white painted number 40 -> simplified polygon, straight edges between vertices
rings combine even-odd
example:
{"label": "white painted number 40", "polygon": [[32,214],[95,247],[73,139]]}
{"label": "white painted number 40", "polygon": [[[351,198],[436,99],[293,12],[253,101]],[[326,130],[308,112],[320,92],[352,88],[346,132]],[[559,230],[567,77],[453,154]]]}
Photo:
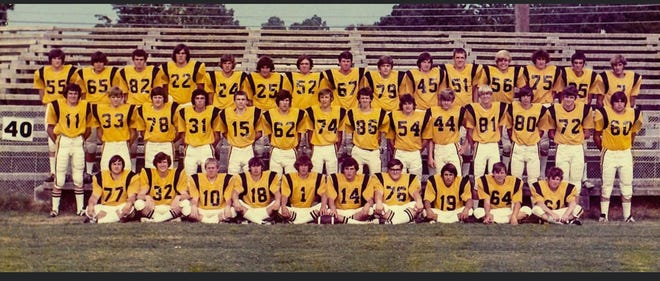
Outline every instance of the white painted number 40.
{"label": "white painted number 40", "polygon": [[2,117],[2,135],[1,139],[5,140],[22,141],[33,141],[33,119],[28,118],[6,117]]}

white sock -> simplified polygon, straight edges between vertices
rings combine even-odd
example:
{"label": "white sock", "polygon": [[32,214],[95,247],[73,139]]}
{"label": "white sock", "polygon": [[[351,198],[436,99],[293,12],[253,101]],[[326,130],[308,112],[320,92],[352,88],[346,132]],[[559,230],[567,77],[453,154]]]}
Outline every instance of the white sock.
{"label": "white sock", "polygon": [[93,168],[94,162],[86,162],[86,171],[88,174],[92,174],[93,170]]}
{"label": "white sock", "polygon": [[54,211],[58,211],[59,209],[60,201],[61,197],[52,197],[52,210]]}
{"label": "white sock", "polygon": [[624,220],[631,216],[631,202],[622,202],[622,208]]}
{"label": "white sock", "polygon": [[132,164],[131,169],[134,173],[135,172],[137,164],[137,160],[136,158],[132,158],[131,161],[131,166]]}
{"label": "white sock", "polygon": [[56,159],[55,156],[51,156],[49,157],[50,167],[50,172],[51,174],[55,174]]}
{"label": "white sock", "polygon": [[610,201],[603,201],[602,198],[600,203],[601,207],[601,214],[605,214],[607,219],[608,216]]}
{"label": "white sock", "polygon": [[77,212],[81,211],[83,209],[84,201],[84,194],[77,194],[75,195],[76,201],[76,208]]}

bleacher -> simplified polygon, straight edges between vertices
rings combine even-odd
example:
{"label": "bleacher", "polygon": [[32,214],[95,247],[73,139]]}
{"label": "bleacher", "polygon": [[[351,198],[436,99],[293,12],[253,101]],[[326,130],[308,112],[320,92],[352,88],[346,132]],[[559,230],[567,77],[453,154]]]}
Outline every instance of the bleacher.
{"label": "bleacher", "polygon": [[[416,59],[420,52],[430,51],[436,65],[451,62],[453,48],[466,48],[468,63],[493,64],[495,52],[502,49],[510,50],[513,58],[512,65],[529,65],[531,53],[538,48],[544,48],[550,53],[553,65],[570,66],[570,56],[579,50],[587,54],[587,66],[599,72],[610,68],[609,61],[612,56],[621,53],[628,61],[627,68],[643,75],[643,84],[636,102],[644,112],[644,128],[635,141],[634,148],[635,170],[634,183],[636,195],[660,195],[660,93],[660,34],[581,34],[419,31],[301,31],[279,30],[139,28],[82,28],[30,27],[14,28],[0,27],[0,117],[12,116],[33,119],[33,142],[20,142],[0,139],[0,188],[16,188],[29,192],[42,183],[48,172],[46,136],[43,120],[43,109],[37,92],[33,87],[33,72],[47,63],[47,52],[53,48],[62,48],[67,55],[66,62],[79,67],[89,66],[91,53],[100,50],[107,54],[111,65],[118,66],[130,65],[131,51],[137,48],[145,49],[150,55],[148,64],[159,64],[170,60],[173,47],[179,43],[188,44],[194,59],[204,62],[209,70],[219,70],[219,57],[227,52],[237,58],[237,70],[255,71],[258,58],[265,55],[273,57],[276,72],[296,71],[295,61],[300,54],[309,54],[314,60],[314,71],[321,71],[337,66],[337,54],[347,49],[353,53],[355,66],[376,70],[375,64],[381,55],[393,56],[396,71],[416,68]],[[591,140],[586,155],[589,179],[600,186],[599,154]],[[594,194],[599,193],[597,188],[590,191]]]}

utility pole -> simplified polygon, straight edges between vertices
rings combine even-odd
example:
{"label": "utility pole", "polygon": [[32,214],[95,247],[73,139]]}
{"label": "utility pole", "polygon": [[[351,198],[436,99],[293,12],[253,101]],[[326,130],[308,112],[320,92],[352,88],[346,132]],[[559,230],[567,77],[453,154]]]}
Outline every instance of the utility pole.
{"label": "utility pole", "polygon": [[515,4],[515,32],[528,32],[530,31],[529,26],[529,13],[530,9],[529,4]]}

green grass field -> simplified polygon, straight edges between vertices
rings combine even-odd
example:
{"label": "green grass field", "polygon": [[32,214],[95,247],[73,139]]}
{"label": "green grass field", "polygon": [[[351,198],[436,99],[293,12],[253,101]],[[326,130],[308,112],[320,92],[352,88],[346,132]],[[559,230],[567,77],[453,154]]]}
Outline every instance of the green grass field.
{"label": "green grass field", "polygon": [[621,223],[620,201],[613,200],[612,221],[606,224],[597,223],[598,206],[593,204],[581,226],[524,224],[519,226],[470,224],[342,225],[209,225],[180,222],[149,224],[135,222],[99,225],[82,223],[83,218],[74,216],[72,210],[65,208],[57,218],[47,218],[48,206],[32,204],[31,199],[0,194],[0,272],[162,272],[166,271],[181,272],[221,271],[226,272],[302,271],[359,272],[578,272],[655,272],[660,270],[657,258],[660,254],[660,209],[657,198],[633,199],[633,213],[638,221],[635,225]]}

